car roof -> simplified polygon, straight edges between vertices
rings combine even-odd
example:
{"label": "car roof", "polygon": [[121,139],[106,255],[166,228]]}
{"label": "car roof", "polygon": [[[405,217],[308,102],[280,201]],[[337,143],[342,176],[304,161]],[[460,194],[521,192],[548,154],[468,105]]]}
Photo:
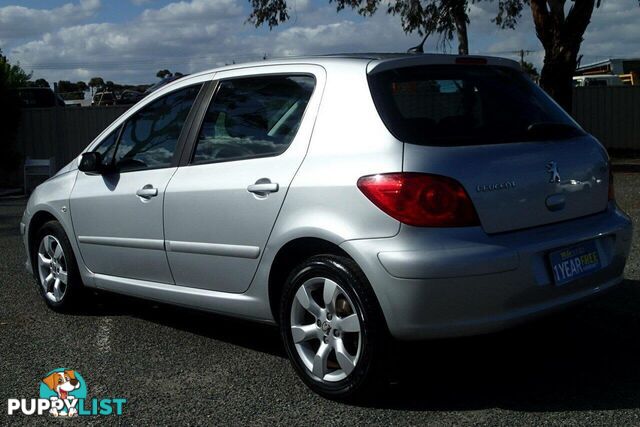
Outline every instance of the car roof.
{"label": "car roof", "polygon": [[[389,52],[385,53],[367,52],[363,53],[344,53],[291,57],[273,58],[257,61],[227,65],[192,74],[189,77],[194,77],[205,74],[250,67],[277,65],[306,64],[329,65],[343,63],[359,63],[367,67],[367,73],[376,72],[391,68],[425,64],[455,64],[460,55],[425,53],[421,54],[409,53],[397,53]],[[519,62],[504,58],[480,55],[469,55],[463,57],[472,60],[485,60],[488,65],[500,65],[520,69]]]}

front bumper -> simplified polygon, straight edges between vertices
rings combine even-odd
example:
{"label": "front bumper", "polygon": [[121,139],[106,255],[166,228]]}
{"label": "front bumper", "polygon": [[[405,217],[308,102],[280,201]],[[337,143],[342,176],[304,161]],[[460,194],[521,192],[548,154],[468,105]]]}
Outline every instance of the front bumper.
{"label": "front bumper", "polygon": [[[462,229],[431,229],[402,226],[399,235],[388,239],[353,240],[345,242],[340,246],[352,256],[365,272],[377,296],[391,333],[394,337],[407,340],[479,334],[505,328],[611,288],[623,280],[623,272],[631,243],[632,225],[628,217],[612,203],[606,211],[600,214],[561,223],[508,233],[488,235],[479,227]],[[547,259],[550,251],[594,238],[601,258],[602,270],[561,286],[556,286]]]}
{"label": "front bumper", "polygon": [[31,261],[29,255],[29,248],[28,239],[29,237],[27,231],[27,225],[30,219],[26,210],[25,211],[21,219],[19,226],[20,233],[27,256],[25,262],[25,268],[29,273],[33,275],[33,270]]}
{"label": "front bumper", "polygon": [[[20,233],[23,240],[23,245],[24,243],[26,253],[29,254],[28,236],[26,232],[26,225],[24,221],[24,216],[23,214],[23,219],[20,223]],[[25,268],[29,273],[33,275],[33,270],[30,258],[27,254],[27,257],[25,261]]]}

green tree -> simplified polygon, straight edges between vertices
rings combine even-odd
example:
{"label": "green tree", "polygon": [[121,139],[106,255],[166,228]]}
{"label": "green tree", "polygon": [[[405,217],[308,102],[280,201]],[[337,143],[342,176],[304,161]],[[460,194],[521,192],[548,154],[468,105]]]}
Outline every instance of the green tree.
{"label": "green tree", "polygon": [[32,74],[31,73],[27,73],[20,67],[19,63],[14,65],[10,64],[5,56],[0,52],[0,66],[3,70],[3,75],[6,80],[6,84],[13,88],[25,87],[27,86]]}
{"label": "green tree", "polygon": [[10,184],[12,173],[15,172],[20,163],[21,157],[15,148],[15,138],[18,128],[20,120],[20,100],[17,93],[16,88],[25,86],[29,79],[30,75],[24,72],[19,65],[11,65],[5,56],[0,52],[0,99],[2,103],[2,112],[0,115],[0,185],[5,185]]}
{"label": "green tree", "polygon": [[537,68],[530,62],[524,61],[520,64],[524,72],[528,74],[530,77],[535,78],[539,77],[539,74]]}
{"label": "green tree", "polygon": [[104,87],[105,83],[102,77],[94,77],[92,78],[91,78],[88,84],[88,85],[91,90],[91,95],[93,96],[95,92],[100,90]]}
{"label": "green tree", "polygon": [[62,94],[66,93],[70,93],[78,91],[78,89],[77,84],[67,81],[61,80],[57,82],[58,92]]}
{"label": "green tree", "polygon": [[160,70],[156,73],[156,77],[163,79],[167,77],[171,77],[172,75],[172,73],[167,69],[162,69],[164,70]]}
{"label": "green tree", "polygon": [[41,78],[39,79],[38,79],[33,82],[29,82],[29,86],[31,87],[42,88],[50,88],[50,86],[47,80]]}
{"label": "green tree", "polygon": [[[402,27],[406,33],[416,32],[425,38],[434,33],[440,34],[443,47],[456,36],[458,40],[458,54],[468,54],[469,48],[467,29],[469,21],[468,11],[469,5],[467,0],[391,0],[387,3],[380,0],[328,0],[335,4],[338,12],[346,8],[352,9],[362,16],[372,16],[382,7],[386,9],[386,13],[400,16]],[[267,23],[270,29],[289,20],[289,9],[286,0],[249,0],[252,11],[247,19],[257,27]]]}
{"label": "green tree", "polygon": [[83,81],[78,81],[76,84],[79,91],[84,92],[86,92],[89,88],[87,84]]}
{"label": "green tree", "polygon": [[79,100],[84,99],[84,91],[87,87],[86,83],[82,82],[75,83],[68,81],[64,81],[62,80],[57,83],[57,87],[59,95],[65,100]]}
{"label": "green tree", "polygon": [[544,62],[540,77],[540,84],[566,111],[571,111],[572,97],[572,78],[577,65],[577,60],[584,34],[590,22],[594,9],[600,6],[600,0],[574,0],[569,10],[565,12],[566,0],[498,0],[498,13],[495,19],[495,23],[502,28],[515,28],[525,7],[530,7],[537,36],[543,47],[545,53]]}

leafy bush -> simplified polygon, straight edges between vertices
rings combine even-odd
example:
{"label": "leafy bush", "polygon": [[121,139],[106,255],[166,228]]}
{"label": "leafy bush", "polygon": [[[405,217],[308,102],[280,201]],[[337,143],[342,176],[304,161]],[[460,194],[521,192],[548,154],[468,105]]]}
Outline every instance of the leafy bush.
{"label": "leafy bush", "polygon": [[21,69],[19,65],[12,65],[8,62],[6,57],[2,55],[0,50],[0,185],[5,185],[9,184],[13,174],[18,168],[21,162],[21,156],[15,147],[15,140],[20,120],[20,101],[17,93],[14,89],[26,85],[30,76]]}

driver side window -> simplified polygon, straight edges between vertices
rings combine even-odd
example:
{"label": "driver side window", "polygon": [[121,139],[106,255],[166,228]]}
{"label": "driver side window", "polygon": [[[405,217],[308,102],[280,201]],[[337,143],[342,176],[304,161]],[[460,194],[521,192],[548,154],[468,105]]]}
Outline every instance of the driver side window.
{"label": "driver side window", "polygon": [[113,159],[117,145],[117,140],[119,133],[121,127],[120,126],[112,132],[108,136],[103,139],[100,143],[93,151],[101,154],[103,167],[108,167],[112,165]]}
{"label": "driver side window", "polygon": [[171,166],[179,137],[188,114],[202,85],[195,85],[175,91],[151,103],[130,117],[125,123],[115,155],[115,163],[119,171],[126,171],[163,168]]}

